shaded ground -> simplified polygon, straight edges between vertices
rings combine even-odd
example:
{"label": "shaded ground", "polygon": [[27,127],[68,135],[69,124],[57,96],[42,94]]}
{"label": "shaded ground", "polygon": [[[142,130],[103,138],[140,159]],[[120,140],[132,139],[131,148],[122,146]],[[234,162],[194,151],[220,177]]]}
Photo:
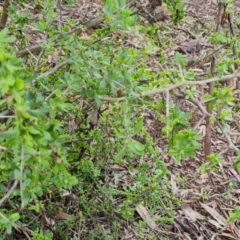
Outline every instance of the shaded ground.
{"label": "shaded ground", "polygon": [[[234,206],[239,205],[240,200],[239,189],[240,185],[239,176],[233,167],[233,163],[237,160],[236,154],[231,151],[223,155],[224,160],[217,168],[215,172],[201,174],[199,168],[205,160],[205,156],[203,148],[197,152],[197,157],[193,159],[185,159],[180,165],[176,166],[173,160],[167,156],[167,146],[163,144],[160,139],[159,147],[171,173],[171,178],[172,188],[183,201],[183,206],[176,210],[176,216],[179,221],[177,225],[184,231],[191,233],[192,238],[185,236],[180,237],[179,239],[240,239],[240,229],[238,223],[229,225],[228,227],[223,227],[225,221],[229,215],[229,210],[234,208]],[[173,30],[177,37],[173,38],[175,43],[180,44],[186,40],[189,41],[184,45],[187,49],[191,49],[192,37],[196,36],[200,38],[204,35],[205,40],[208,46],[203,47],[198,53],[191,51],[188,53],[181,51],[189,61],[205,56],[210,55],[213,50],[210,46],[208,39],[209,34],[216,28],[218,5],[212,1],[194,1],[184,1],[186,9],[186,18],[183,24]],[[202,137],[202,147],[204,144],[204,139],[206,131],[206,122],[200,120],[202,115],[200,111],[192,104],[184,100],[179,100],[178,104],[184,112],[193,112],[191,123],[192,126],[197,126],[197,129]],[[228,144],[223,135],[218,132],[216,127],[212,127],[212,138],[211,140],[212,152],[219,153],[228,148]],[[206,61],[204,63],[206,67],[200,62],[191,67],[201,79],[205,79],[210,68]],[[239,121],[239,113],[233,113],[234,119],[231,125],[233,131],[238,129]],[[198,87],[196,89],[199,93],[199,100],[201,100],[201,95],[207,91],[207,87],[202,88]],[[236,1],[234,12],[236,19],[240,4]],[[239,148],[240,142],[239,135],[232,137]],[[161,124],[156,122],[156,129],[161,128]],[[226,30],[228,27],[226,23],[222,28]],[[150,130],[154,133],[152,126]]]}

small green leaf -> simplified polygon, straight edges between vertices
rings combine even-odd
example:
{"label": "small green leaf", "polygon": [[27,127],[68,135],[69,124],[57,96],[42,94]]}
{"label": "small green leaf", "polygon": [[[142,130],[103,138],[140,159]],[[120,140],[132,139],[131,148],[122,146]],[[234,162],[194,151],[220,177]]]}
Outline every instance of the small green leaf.
{"label": "small green leaf", "polygon": [[124,146],[117,155],[114,156],[114,159],[117,161],[121,161],[122,160],[124,156],[126,151],[126,147]]}
{"label": "small green leaf", "polygon": [[144,147],[145,149],[144,145],[143,145],[139,142],[132,139],[129,143],[128,146],[131,151],[136,154],[140,156],[143,155],[144,151]]}
{"label": "small green leaf", "polygon": [[134,134],[137,134],[142,130],[143,126],[143,119],[142,118],[140,119],[139,120],[137,124],[134,128]]}
{"label": "small green leaf", "polygon": [[234,210],[236,211],[234,212],[230,212],[230,216],[227,221],[228,223],[231,222],[235,222],[240,219],[240,207],[238,206],[236,206]]}
{"label": "small green leaf", "polygon": [[9,233],[9,236],[12,232],[12,226],[9,224],[7,227],[6,231],[8,235]]}
{"label": "small green leaf", "polygon": [[14,213],[10,215],[9,219],[14,222],[18,221],[20,218],[20,217],[19,213]]}
{"label": "small green leaf", "polygon": [[96,94],[95,93],[94,98],[96,103],[98,107],[101,107],[103,103],[102,102],[98,95]]}
{"label": "small green leaf", "polygon": [[234,162],[234,167],[238,173],[239,175],[240,173],[240,159],[239,157],[235,163]]}
{"label": "small green leaf", "polygon": [[12,37],[7,37],[8,30],[9,29],[5,28],[1,31],[0,32],[0,43],[11,43],[15,41],[15,37],[11,36]]}
{"label": "small green leaf", "polygon": [[4,39],[0,39],[0,42],[3,43],[13,43],[15,41],[15,37],[11,36],[12,37],[8,37]]}
{"label": "small green leaf", "polygon": [[21,178],[21,174],[19,170],[17,169],[14,170],[14,175],[15,179],[19,179],[18,180]]}
{"label": "small green leaf", "polygon": [[4,29],[0,31],[0,42],[1,40],[1,39],[6,38],[8,31],[7,27],[6,29],[5,27]]}
{"label": "small green leaf", "polygon": [[31,134],[36,135],[40,134],[40,131],[33,127],[29,127],[28,129]]}
{"label": "small green leaf", "polygon": [[49,112],[49,109],[48,109],[44,108],[46,109],[41,109],[29,110],[30,113],[35,116],[42,115],[44,115]]}
{"label": "small green leaf", "polygon": [[12,137],[16,136],[16,130],[11,128],[12,129],[10,129],[6,131],[1,134],[0,135],[0,139],[5,139],[14,138]]}
{"label": "small green leaf", "polygon": [[28,187],[31,183],[31,179],[25,179],[23,183],[24,188],[25,187]]}

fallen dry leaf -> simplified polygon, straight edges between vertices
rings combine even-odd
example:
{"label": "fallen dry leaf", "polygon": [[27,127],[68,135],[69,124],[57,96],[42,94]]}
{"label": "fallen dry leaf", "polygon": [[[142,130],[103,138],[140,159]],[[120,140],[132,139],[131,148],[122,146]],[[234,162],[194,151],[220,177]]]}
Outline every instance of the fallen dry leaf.
{"label": "fallen dry leaf", "polygon": [[147,209],[142,205],[138,205],[136,208],[136,210],[143,220],[146,221],[146,222],[151,229],[154,230],[158,227],[157,226],[156,224],[152,219]]}
{"label": "fallen dry leaf", "polygon": [[57,207],[57,212],[55,216],[55,218],[60,220],[64,220],[68,219],[72,217],[73,216],[68,214],[64,212],[63,212],[61,208]]}
{"label": "fallen dry leaf", "polygon": [[218,235],[220,236],[224,236],[228,238],[229,239],[239,240],[239,237],[235,237],[229,234],[223,233]]}
{"label": "fallen dry leaf", "polygon": [[226,219],[222,216],[214,209],[206,205],[207,204],[200,203],[200,204],[213,218],[221,225],[225,227],[226,225]]}
{"label": "fallen dry leaf", "polygon": [[90,41],[92,40],[92,38],[89,34],[85,33],[82,33],[81,38],[85,40]]}
{"label": "fallen dry leaf", "polygon": [[190,220],[194,222],[195,222],[197,218],[196,217],[195,212],[188,204],[184,204],[181,208],[182,208],[183,212],[187,218],[188,216]]}
{"label": "fallen dry leaf", "polygon": [[220,223],[212,219],[209,219],[208,222],[212,224],[214,226],[219,229],[222,229],[222,226],[219,224]]}
{"label": "fallen dry leaf", "polygon": [[177,186],[176,179],[174,175],[172,173],[171,175],[171,180],[172,192],[175,194],[177,194],[179,190]]}

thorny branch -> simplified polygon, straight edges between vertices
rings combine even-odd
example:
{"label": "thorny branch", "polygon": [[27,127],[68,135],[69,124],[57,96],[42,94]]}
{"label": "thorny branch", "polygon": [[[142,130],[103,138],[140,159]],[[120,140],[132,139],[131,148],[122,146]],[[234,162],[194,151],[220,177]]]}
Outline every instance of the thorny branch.
{"label": "thorny branch", "polygon": [[[96,26],[102,23],[104,19],[103,17],[98,17],[96,18],[86,22],[81,25],[79,24],[77,25],[72,29],[66,33],[66,35],[70,35],[74,33],[79,34],[83,31],[83,28],[84,27],[88,29]],[[42,47],[42,43],[37,44],[31,45],[23,49],[18,51],[17,54],[19,57],[23,57],[31,53],[35,53],[41,51]],[[60,39],[62,38],[62,34],[60,33],[56,35],[53,40],[55,42]],[[83,25],[83,27],[81,26]]]}
{"label": "thorny branch", "polygon": [[[218,81],[229,81],[231,80],[235,77],[240,77],[240,72],[233,74],[225,75],[221,77],[215,77],[207,79],[200,81],[193,81],[191,82],[184,80],[181,82],[173,85],[169,85],[169,86],[163,89],[156,89],[134,96],[137,97],[141,97],[148,96],[161,93],[164,92],[168,92],[181,86],[188,85],[201,85]],[[226,152],[230,149],[234,150],[235,151],[240,151],[240,149],[238,148],[234,145],[228,132],[224,130],[224,129],[221,123],[220,123],[217,119],[216,124],[221,130],[224,135],[225,136],[228,143],[228,149],[224,150],[222,154]],[[193,103],[193,104],[197,106],[204,115],[205,118],[209,118],[213,117],[204,107],[201,102],[197,101],[197,100],[192,98],[187,100]],[[105,97],[100,97],[101,100],[110,101],[121,101],[126,100],[126,97],[117,98]]]}
{"label": "thorny branch", "polygon": [[[167,93],[174,89],[187,85],[203,85],[209,83],[213,83],[217,81],[230,81],[234,78],[236,77],[240,77],[240,72],[237,72],[237,73],[226,75],[219,77],[215,77],[199,81],[187,81],[183,79],[183,81],[179,83],[169,85],[168,87],[159,89],[160,88],[154,89],[144,93],[136,94],[133,97],[139,98],[153,95],[165,92]],[[220,129],[221,129],[227,140],[229,148],[235,151],[239,151],[240,149],[237,148],[233,143],[229,134],[223,128],[219,121],[215,122]],[[63,62],[57,65],[52,69],[45,73],[37,77],[37,79],[49,76],[58,70],[63,66],[69,63],[72,59],[71,57]],[[198,101],[195,99],[189,99],[190,103],[191,102],[199,108],[199,110],[203,113],[205,118],[207,117],[208,118],[213,117],[212,114],[205,110],[204,106]],[[104,101],[114,102],[117,101],[122,101],[126,100],[126,97],[115,98],[111,97],[103,96],[99,96],[100,99]],[[224,151],[225,152],[229,150]]]}
{"label": "thorny branch", "polygon": [[[101,16],[90,20],[83,23],[79,23],[75,25],[72,29],[67,32],[66,35],[70,35],[74,33],[77,34],[78,34],[82,33],[84,28],[87,29],[89,29],[97,26],[102,23],[103,23],[104,19],[102,16]],[[18,51],[17,53],[18,57],[23,57],[31,53],[41,52],[43,43],[39,43],[37,44],[31,45],[25,48]],[[56,46],[57,44],[57,40],[61,39],[64,36],[60,33],[59,33],[52,39],[55,44]],[[134,5],[134,1],[132,0],[128,2],[128,6],[130,7]]]}
{"label": "thorny branch", "polygon": [[[175,84],[171,84],[165,88],[156,88],[152,90],[145,92],[146,93],[135,94],[132,96],[137,98],[149,96],[161,93],[168,91],[170,91],[179,87],[187,85],[203,85],[208,83],[220,81],[220,82],[225,81],[229,81],[236,77],[240,77],[240,72],[237,72],[233,74],[224,75],[220,77],[216,76],[217,77],[209,78],[204,80],[194,81],[187,81],[185,80],[181,82]],[[116,102],[117,101],[122,101],[126,100],[126,97],[122,97],[118,98],[103,96],[99,96],[101,100],[106,101]]]}

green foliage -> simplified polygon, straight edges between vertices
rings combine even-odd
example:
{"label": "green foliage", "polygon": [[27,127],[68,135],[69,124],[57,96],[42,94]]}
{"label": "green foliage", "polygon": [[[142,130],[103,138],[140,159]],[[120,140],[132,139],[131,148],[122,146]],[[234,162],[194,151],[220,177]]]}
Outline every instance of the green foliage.
{"label": "green foliage", "polygon": [[216,170],[216,166],[221,163],[222,163],[222,160],[220,155],[212,153],[213,154],[208,155],[207,158],[208,161],[201,165],[203,166],[200,167],[200,171],[203,173],[207,171],[214,171]]}
{"label": "green foliage", "polygon": [[[155,110],[158,120],[164,125],[160,137],[168,141],[168,155],[174,158],[177,164],[187,157],[194,158],[196,150],[200,148],[199,135],[190,125],[191,113],[184,112],[172,102],[166,103],[162,101],[152,102],[149,97],[142,97],[143,94],[155,88],[164,88],[170,85],[182,82],[182,78],[192,82],[195,78],[194,73],[184,69],[188,63],[180,53],[176,53],[172,63],[177,69],[166,69],[158,73],[152,72],[147,63],[151,56],[160,50],[154,36],[157,26],[140,26],[138,17],[126,7],[127,1],[105,0],[103,9],[105,28],[95,29],[89,39],[83,37],[79,34],[69,34],[75,24],[75,19],[69,19],[60,26],[55,25],[57,1],[34,1],[43,17],[34,23],[25,11],[19,11],[18,5],[9,7],[9,15],[12,21],[9,29],[10,33],[5,29],[0,32],[0,106],[1,110],[0,143],[1,148],[0,157],[0,200],[4,197],[14,182],[19,183],[1,207],[0,231],[3,236],[12,232],[20,223],[29,227],[32,232],[32,239],[54,239],[60,236],[64,239],[70,239],[73,234],[65,229],[73,228],[78,232],[83,221],[90,228],[89,232],[83,231],[81,239],[120,239],[121,226],[132,221],[140,229],[138,234],[144,238],[144,229],[148,227],[144,221],[135,221],[136,207],[141,203],[149,209],[150,215],[160,210],[161,216],[155,216],[155,221],[167,224],[173,222],[173,204],[180,204],[180,200],[170,193],[170,185],[167,168],[161,157],[156,143],[145,128],[143,113],[148,109]],[[227,129],[232,116],[231,111],[234,99],[231,89],[218,86],[204,98],[210,101],[209,106],[214,111],[213,122],[218,121]],[[14,53],[13,44],[21,48],[28,45],[27,31],[29,22],[48,38],[42,43],[42,50],[37,58],[30,55],[21,61]],[[57,217],[56,206],[60,202],[73,218],[59,220],[53,228],[46,219],[46,229],[40,230],[41,223],[38,216],[47,213],[49,219]],[[178,23],[184,16],[181,0],[164,0],[173,15],[174,24]],[[230,57],[218,63],[217,70],[219,75],[230,72],[234,58]],[[221,161],[220,156],[213,154],[208,157],[209,162],[201,167],[202,172],[213,170]],[[125,46],[123,39],[133,36],[143,41],[143,47]],[[216,44],[230,43],[229,37],[220,34],[212,37],[212,42]],[[53,64],[68,62],[54,71],[48,59],[57,59]],[[194,98],[196,92],[188,87],[186,94],[188,99]],[[101,217],[111,225],[108,230],[102,228]],[[163,40],[162,48],[170,43],[165,36],[160,36]],[[162,51],[158,60],[163,63],[167,58]],[[62,192],[71,191],[72,202]],[[60,31],[61,35],[57,42],[54,40]],[[183,76],[179,73],[179,67],[183,68],[182,72]],[[70,4],[75,1],[65,1]]]}
{"label": "green foliage", "polygon": [[[58,48],[54,47],[53,39],[57,32],[56,25],[52,24],[56,14],[54,10],[57,1],[48,1],[40,3],[44,17],[36,23],[36,28],[43,32],[48,32],[49,40],[43,43],[43,63],[49,54],[57,56],[59,49],[63,50],[65,55],[58,60],[63,61],[70,57],[69,66],[65,66],[53,74],[41,77],[41,73],[49,70],[49,66],[38,67],[39,74],[35,74],[31,68],[24,69],[20,60],[13,54],[8,52],[6,44],[15,40],[11,37],[6,37],[6,29],[0,33],[1,47],[0,58],[1,64],[1,106],[2,118],[7,119],[1,127],[0,144],[4,149],[0,156],[1,160],[1,185],[3,189],[2,198],[7,190],[4,184],[14,179],[18,181],[20,187],[16,188],[7,200],[8,206],[1,212],[5,220],[1,222],[1,231],[10,233],[13,228],[17,227],[16,222],[20,221],[24,224],[28,224],[33,213],[41,213],[45,211],[55,214],[46,204],[44,200],[47,196],[60,195],[62,189],[74,189],[79,197],[77,209],[81,208],[83,218],[94,219],[99,206],[106,212],[112,212],[116,215],[120,214],[124,220],[130,220],[134,218],[136,206],[141,203],[146,205],[151,211],[162,208],[159,204],[159,196],[163,195],[167,197],[162,199],[172,209],[168,191],[167,170],[154,143],[143,125],[142,108],[142,100],[136,98],[141,89],[149,87],[140,81],[152,76],[148,67],[142,60],[157,49],[153,41],[149,37],[147,46],[140,50],[132,47],[126,48],[119,42],[109,39],[92,44],[76,35],[66,35],[70,28],[66,25],[61,27],[63,38],[58,41]],[[126,8],[124,1],[106,1],[104,12],[109,28],[98,30],[93,34],[93,42],[103,36],[119,29],[124,29],[126,35],[133,31],[140,33],[144,29],[137,25],[137,18]],[[9,14],[18,22],[11,30],[17,36],[20,45],[24,45],[28,42],[23,35],[19,36],[15,31],[16,27],[21,26],[24,33],[27,21],[15,14],[13,6]],[[53,239],[52,231],[39,232],[39,221],[28,226],[33,230],[32,239]],[[121,164],[126,168],[129,184],[119,186],[124,174],[112,168]],[[103,97],[119,97],[120,91],[127,100],[120,102],[104,103]],[[112,234],[117,238],[120,230],[117,221],[113,221]],[[113,209],[112,202],[121,197],[121,202]],[[68,224],[66,222],[59,225],[58,233]],[[98,232],[93,234],[107,236],[99,227]],[[109,181],[109,176],[106,171],[112,175],[114,182]],[[158,220],[172,219],[168,215]],[[92,196],[92,191],[99,196],[96,198]],[[9,208],[16,209],[12,211],[5,211]],[[71,222],[70,226],[74,227],[75,222]],[[73,121],[73,126],[67,123]],[[76,139],[80,141],[71,141]]]}
{"label": "green foliage", "polygon": [[[212,99],[212,100],[209,104],[209,108],[211,109],[215,109],[216,113],[216,114],[215,118],[222,122],[224,127],[226,127],[228,126],[226,121],[228,121],[232,120],[232,106],[234,106],[234,99],[232,90],[226,87],[224,88],[221,86],[218,87],[214,88],[211,94],[206,94],[206,99]],[[213,121],[214,123],[214,119],[212,119]]]}
{"label": "green foliage", "polygon": [[199,136],[197,132],[191,129],[180,130],[177,134],[174,135],[173,139],[171,139],[172,143],[171,145],[172,145],[169,150],[169,155],[175,157],[176,161],[176,165],[177,164],[183,159],[186,157],[195,157],[196,153],[196,150],[200,148],[201,146],[198,141],[199,140]]}
{"label": "green foliage", "polygon": [[137,18],[136,18],[131,15],[131,11],[127,8],[126,7],[126,0],[104,0],[105,6],[103,9],[103,11],[106,17],[106,21],[110,24],[111,31],[115,32],[118,29],[128,29],[131,27],[136,25],[137,23]]}
{"label": "green foliage", "polygon": [[48,230],[47,231],[43,233],[42,230],[38,230],[38,229],[34,231],[33,231],[32,235],[32,239],[35,240],[49,240],[53,239],[53,233]]}
{"label": "green foliage", "polygon": [[234,163],[234,167],[237,171],[239,175],[240,173],[240,151],[237,152],[238,157],[237,161]]}
{"label": "green foliage", "polygon": [[240,219],[240,206],[237,206],[233,209],[235,210],[230,212],[230,216],[227,221],[228,223],[235,222]]}
{"label": "green foliage", "polygon": [[187,65],[187,61],[186,61],[181,53],[177,52],[176,53],[174,56],[174,63],[178,65],[179,64],[181,66],[186,66]]}
{"label": "green foliage", "polygon": [[185,14],[184,13],[184,6],[181,0],[163,0],[163,2],[165,2],[172,15],[173,20],[174,24],[176,24],[181,20],[183,19]]}
{"label": "green foliage", "polygon": [[7,235],[8,234],[11,234],[12,230],[12,228],[13,228],[17,227],[17,224],[16,224],[20,217],[21,216],[17,213],[12,213],[12,210],[10,213],[9,211],[6,215],[1,212],[0,213],[1,220],[0,221],[0,229],[1,231],[6,230]]}
{"label": "green foliage", "polygon": [[[20,202],[12,203],[13,209],[24,208],[32,201],[43,195],[43,193],[51,191],[54,186],[58,188],[70,188],[78,183],[77,179],[67,171],[68,162],[66,158],[66,150],[60,148],[64,137],[56,137],[62,130],[60,121],[50,121],[50,114],[54,118],[57,113],[52,106],[50,111],[51,102],[45,100],[42,94],[36,94],[29,89],[25,88],[24,81],[26,74],[21,65],[21,61],[12,54],[6,50],[6,44],[15,40],[11,37],[7,37],[7,30],[5,29],[0,32],[0,38],[1,46],[0,50],[1,76],[1,91],[0,89],[2,119],[9,119],[1,126],[0,145],[4,147],[0,155],[1,165],[1,174],[0,178],[2,189],[3,187],[5,192],[4,183],[15,179],[19,181],[20,185],[20,189],[14,190],[12,197],[21,198]],[[13,213],[9,211],[2,222],[1,229],[5,224],[8,232],[15,221],[19,219],[18,213]],[[56,97],[52,102],[56,101],[61,104],[60,97]]]}
{"label": "green foliage", "polygon": [[170,108],[170,114],[168,119],[169,125],[163,129],[163,132],[168,133],[169,143],[169,155],[174,157],[177,165],[183,158],[188,157],[194,157],[195,155],[195,151],[200,148],[201,145],[198,142],[199,138],[198,134],[195,130],[191,129],[190,124],[188,120],[191,116],[191,114],[182,112],[177,106],[171,105]]}

